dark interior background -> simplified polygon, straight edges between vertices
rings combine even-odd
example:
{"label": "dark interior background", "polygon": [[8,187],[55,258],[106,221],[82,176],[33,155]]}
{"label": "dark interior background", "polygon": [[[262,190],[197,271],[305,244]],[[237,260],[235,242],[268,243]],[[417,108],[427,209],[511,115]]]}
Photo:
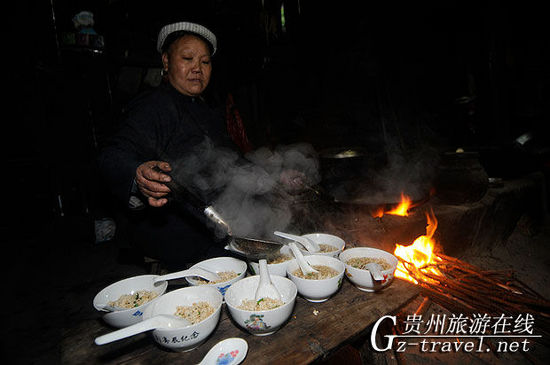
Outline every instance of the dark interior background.
{"label": "dark interior background", "polygon": [[[42,227],[28,222],[53,223],[54,234],[59,224],[73,227],[77,233],[93,240],[93,220],[109,214],[109,202],[105,202],[94,170],[95,154],[102,141],[115,125],[128,100],[152,83],[161,64],[156,48],[156,38],[160,27],[169,22],[184,20],[203,22],[217,34],[220,47],[214,59],[214,75],[207,97],[224,104],[228,92],[234,96],[253,144],[258,147],[307,141],[320,150],[329,147],[360,146],[373,153],[395,148],[405,153],[429,145],[443,151],[459,147],[479,151],[490,176],[514,177],[535,169],[548,169],[548,141],[544,129],[549,120],[549,45],[546,14],[542,6],[524,2],[478,1],[408,1],[222,0],[137,2],[130,0],[53,0],[39,2],[17,1],[6,14],[15,25],[6,46],[9,117],[4,118],[5,180],[10,217],[1,226],[4,236],[29,237]],[[104,38],[104,49],[78,46],[66,41],[74,29],[71,18],[82,10],[93,11],[96,31]],[[516,138],[531,130],[535,137],[526,145],[517,145]]]}

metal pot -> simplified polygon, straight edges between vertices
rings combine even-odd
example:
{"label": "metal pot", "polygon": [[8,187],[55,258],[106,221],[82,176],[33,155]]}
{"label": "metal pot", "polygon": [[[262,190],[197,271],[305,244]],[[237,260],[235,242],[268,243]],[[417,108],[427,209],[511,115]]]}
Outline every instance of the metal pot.
{"label": "metal pot", "polygon": [[321,177],[323,186],[330,190],[330,186],[343,181],[366,177],[370,170],[379,168],[386,163],[386,159],[385,154],[380,153],[376,154],[368,152],[365,148],[352,146],[343,146],[345,147],[330,148],[319,151],[319,156]]}
{"label": "metal pot", "polygon": [[452,204],[472,203],[480,200],[485,194],[489,185],[488,175],[479,160],[478,152],[447,152],[442,155],[441,161],[438,167],[438,172],[435,181],[436,196],[445,203]]}
{"label": "metal pot", "polygon": [[319,153],[319,158],[324,159],[330,160],[335,159],[339,160],[344,159],[352,159],[365,156],[367,154],[366,150],[360,147],[340,147],[336,148],[332,148],[321,150]]}

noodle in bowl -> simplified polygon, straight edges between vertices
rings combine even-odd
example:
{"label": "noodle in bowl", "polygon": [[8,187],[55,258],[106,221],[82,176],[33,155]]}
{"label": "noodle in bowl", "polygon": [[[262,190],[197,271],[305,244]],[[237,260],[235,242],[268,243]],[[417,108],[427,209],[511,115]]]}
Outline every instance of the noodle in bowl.
{"label": "noodle in bowl", "polygon": [[259,311],[272,310],[285,304],[281,299],[275,299],[267,297],[268,298],[262,298],[257,301],[254,299],[243,299],[241,303],[238,307],[240,309],[250,311]]}
{"label": "noodle in bowl", "polygon": [[[332,270],[321,270],[321,279],[311,279],[303,277],[303,274],[295,258],[287,265],[287,276],[296,284],[299,294],[307,300],[311,302],[324,302],[337,292],[341,285],[345,269],[344,264],[339,260],[331,256],[315,255],[304,256],[306,260],[312,267],[321,266],[329,267]],[[294,275],[298,269],[300,275]],[[335,276],[332,271],[336,272]]]}
{"label": "noodle in bowl", "polygon": [[186,281],[191,285],[196,286],[214,287],[218,289],[220,293],[224,296],[226,291],[231,285],[245,277],[247,268],[246,262],[232,257],[217,257],[202,261],[192,266],[192,268],[199,267],[212,272],[219,273],[225,273],[220,276],[231,279],[219,282],[211,283],[195,277],[185,277]]}
{"label": "noodle in bowl", "polygon": [[198,323],[204,320],[212,314],[214,313],[214,309],[209,303],[204,301],[195,302],[191,305],[183,306],[177,306],[174,315],[181,317],[187,320],[192,324]]}
{"label": "noodle in bowl", "polygon": [[[280,255],[271,260],[267,261],[268,272],[272,275],[276,275],[286,277],[286,268],[288,264],[293,258],[290,248],[285,244],[280,250]],[[249,261],[249,268],[252,275],[259,275],[259,266],[258,262]]]}
{"label": "noodle in bowl", "polygon": [[142,316],[144,320],[159,314],[164,314],[180,316],[189,320],[192,324],[186,327],[172,328],[157,328],[152,331],[152,335],[155,341],[160,345],[174,351],[190,351],[201,345],[212,333],[217,325],[220,317],[223,298],[221,294],[215,287],[209,286],[192,286],[175,290],[164,295],[152,305],[147,308]]}
{"label": "noodle in bowl", "polygon": [[146,303],[151,301],[159,295],[155,291],[140,290],[136,291],[138,292],[128,294],[124,294],[114,301],[110,301],[108,304],[109,306],[121,308],[126,309],[131,309],[142,305]]}
{"label": "noodle in bowl", "polygon": [[338,275],[338,271],[330,266],[324,265],[313,265],[312,268],[318,272],[312,273],[304,274],[300,268],[293,271],[291,275],[297,276],[295,277],[311,280],[322,280],[329,279]]}
{"label": "noodle in bowl", "polygon": [[[355,247],[344,250],[338,257],[345,265],[347,278],[360,290],[370,292],[381,290],[391,284],[394,278],[394,273],[397,267],[398,259],[392,254],[386,251],[379,249],[367,247]],[[374,262],[379,264],[382,268],[381,272],[385,279],[377,281],[373,279],[371,273],[366,269],[362,268],[364,264],[370,262]]]}
{"label": "noodle in bowl", "polygon": [[287,278],[276,275],[270,275],[271,280],[281,295],[283,304],[279,305],[271,298],[262,300],[259,304],[254,300],[256,291],[260,281],[260,276],[256,275],[245,278],[234,284],[227,290],[225,298],[226,304],[230,315],[237,324],[245,330],[254,335],[259,336],[263,336],[272,334],[282,327],[290,317],[294,306],[297,294],[297,289],[295,284]]}
{"label": "noodle in bowl", "polygon": [[108,324],[114,327],[120,328],[129,326],[136,323],[141,322],[144,311],[150,304],[155,302],[167,291],[168,282],[153,283],[159,275],[142,275],[124,279],[109,285],[96,294],[93,300],[93,306],[97,311],[105,312],[104,306],[109,305],[124,308],[125,309],[108,312],[103,315],[103,320]]}
{"label": "noodle in bowl", "polygon": [[330,256],[338,259],[338,255],[344,250],[345,246],[345,241],[341,238],[337,236],[325,233],[313,233],[302,235],[302,237],[308,238],[317,243],[320,247],[320,251],[315,253],[310,252],[302,248],[301,249],[302,253],[312,255]]}

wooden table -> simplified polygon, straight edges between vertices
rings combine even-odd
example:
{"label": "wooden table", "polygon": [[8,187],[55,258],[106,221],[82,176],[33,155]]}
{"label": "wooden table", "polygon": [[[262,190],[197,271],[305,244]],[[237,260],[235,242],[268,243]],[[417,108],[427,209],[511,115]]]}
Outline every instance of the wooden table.
{"label": "wooden table", "polygon": [[218,326],[210,337],[200,347],[188,352],[172,352],[157,345],[149,334],[145,333],[105,345],[99,346],[94,344],[94,339],[113,330],[99,318],[86,321],[64,331],[61,347],[62,364],[176,364],[191,364],[198,363],[211,347],[220,340],[231,337],[240,337],[245,339],[249,346],[248,354],[243,364],[261,364],[265,363],[288,364],[306,364],[329,355],[341,346],[363,334],[377,320],[383,315],[394,312],[420,293],[417,287],[405,281],[396,278],[390,286],[378,293],[369,293],[358,290],[348,280],[344,281],[339,291],[327,301],[322,303],[311,303],[298,296],[291,319],[279,330],[271,335],[262,337],[250,335],[232,322],[224,303]]}

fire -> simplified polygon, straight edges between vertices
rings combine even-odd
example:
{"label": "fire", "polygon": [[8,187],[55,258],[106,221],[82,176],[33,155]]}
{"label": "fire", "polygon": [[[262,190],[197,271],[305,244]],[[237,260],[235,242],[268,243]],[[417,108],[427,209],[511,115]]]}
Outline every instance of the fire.
{"label": "fire", "polygon": [[375,218],[382,218],[384,214],[384,206],[379,206],[381,207],[375,208],[377,209],[373,211],[371,215]]}
{"label": "fire", "polygon": [[392,210],[385,213],[388,214],[402,216],[408,216],[408,209],[411,207],[412,201],[409,197],[401,193],[401,201],[399,205],[395,208]]}
{"label": "fire", "polygon": [[381,218],[385,214],[395,215],[402,216],[408,216],[408,211],[412,206],[412,202],[411,198],[407,196],[402,192],[401,195],[401,202],[394,208],[388,211],[385,210],[385,206],[381,206],[377,208],[371,213],[372,217],[377,218]]}
{"label": "fire", "polygon": [[432,210],[426,214],[427,220],[426,235],[419,236],[410,246],[405,246],[397,244],[394,253],[400,259],[394,276],[419,284],[413,277],[409,275],[405,265],[411,270],[418,270],[421,272],[429,273],[437,275],[441,275],[440,271],[430,265],[438,263],[441,259],[434,253],[435,241],[432,239],[437,227],[437,220]]}
{"label": "fire", "polygon": [[409,208],[411,207],[412,201],[409,197],[402,193],[401,194],[401,203],[396,207],[388,212],[385,213],[389,214],[398,215],[405,217],[409,215]]}

